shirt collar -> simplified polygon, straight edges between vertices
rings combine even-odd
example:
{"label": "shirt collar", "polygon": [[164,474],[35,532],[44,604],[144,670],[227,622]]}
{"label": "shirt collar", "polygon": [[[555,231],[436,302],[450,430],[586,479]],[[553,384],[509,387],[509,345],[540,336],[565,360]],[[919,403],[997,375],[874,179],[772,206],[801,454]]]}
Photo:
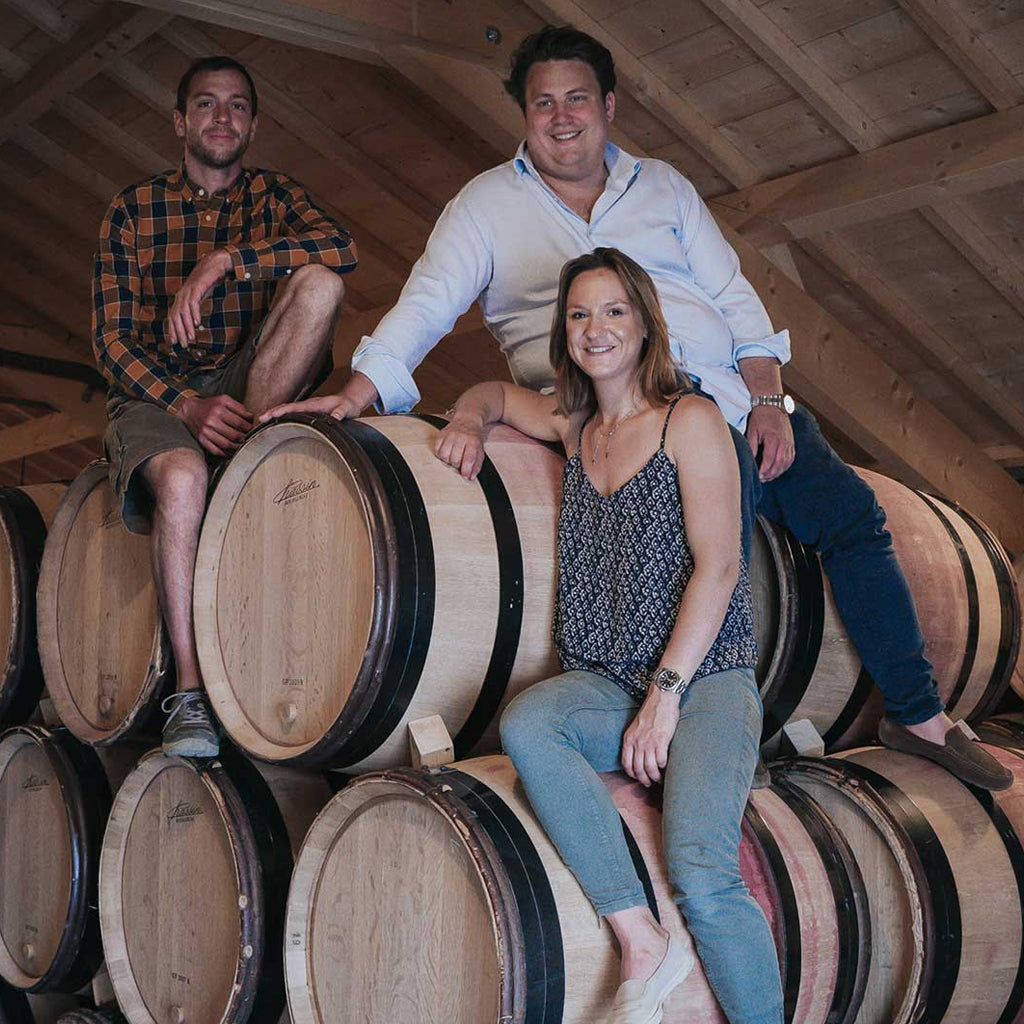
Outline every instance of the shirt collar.
{"label": "shirt collar", "polygon": [[[183,161],[168,179],[168,189],[174,191],[180,191],[184,199],[190,202],[198,198],[202,199],[207,197],[205,190],[189,178]],[[236,199],[243,188],[247,187],[253,172],[247,168],[243,168],[242,172],[231,186],[227,190],[214,194],[222,196],[232,202]]]}
{"label": "shirt collar", "polygon": [[[642,161],[626,153],[610,141],[606,143],[605,164],[608,169],[608,178],[605,187],[619,190],[625,188],[641,169]],[[520,143],[512,162],[515,172],[521,177],[528,175],[542,181],[527,150],[526,141]]]}

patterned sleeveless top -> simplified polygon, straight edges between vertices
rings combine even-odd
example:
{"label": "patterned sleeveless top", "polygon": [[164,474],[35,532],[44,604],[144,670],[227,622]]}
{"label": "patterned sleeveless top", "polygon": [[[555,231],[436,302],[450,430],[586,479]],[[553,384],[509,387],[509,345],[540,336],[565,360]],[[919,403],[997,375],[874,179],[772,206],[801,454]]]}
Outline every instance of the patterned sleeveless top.
{"label": "patterned sleeveless top", "polygon": [[[584,470],[581,445],[563,471],[563,497],[558,526],[558,587],[553,638],[564,670],[583,669],[611,679],[630,695],[642,700],[646,693],[648,674],[657,667],[676,621],[683,592],[695,568],[687,539],[677,470],[665,450],[667,427],[678,397],[669,405],[657,453],[631,478],[607,498],[596,490]],[[719,633],[693,679],[732,668],[755,666],[757,654],[748,568],[742,558],[739,577]]]}

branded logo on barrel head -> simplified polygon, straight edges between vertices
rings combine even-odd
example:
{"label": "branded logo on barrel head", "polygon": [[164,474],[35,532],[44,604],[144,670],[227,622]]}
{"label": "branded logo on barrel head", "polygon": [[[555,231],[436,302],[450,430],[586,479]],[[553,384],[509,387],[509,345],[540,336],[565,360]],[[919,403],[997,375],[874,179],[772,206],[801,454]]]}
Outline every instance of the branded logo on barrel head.
{"label": "branded logo on barrel head", "polygon": [[307,481],[293,479],[273,497],[273,503],[280,505],[289,505],[304,498],[312,491],[319,488],[319,480],[313,479]]}
{"label": "branded logo on barrel head", "polygon": [[22,788],[26,790],[34,791],[49,787],[50,783],[47,777],[33,773],[29,775],[23,783]]}
{"label": "branded logo on barrel head", "polygon": [[186,801],[181,801],[167,814],[167,819],[168,825],[179,823],[187,823],[191,822],[204,813],[201,807],[197,804]]}
{"label": "branded logo on barrel head", "polygon": [[288,676],[282,678],[282,686],[289,688],[305,688],[305,677],[286,677]]}
{"label": "branded logo on barrel head", "polygon": [[171,976],[172,980],[187,985],[191,985],[190,977],[180,972],[172,971]]}

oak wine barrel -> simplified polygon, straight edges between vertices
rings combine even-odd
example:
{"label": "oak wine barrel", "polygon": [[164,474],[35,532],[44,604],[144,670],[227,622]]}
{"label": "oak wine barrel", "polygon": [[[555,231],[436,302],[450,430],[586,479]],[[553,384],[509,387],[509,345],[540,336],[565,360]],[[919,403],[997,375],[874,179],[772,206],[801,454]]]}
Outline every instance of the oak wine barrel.
{"label": "oak wine barrel", "polygon": [[150,538],[131,534],[123,526],[115,497],[108,483],[108,463],[99,460],[87,466],[70,485],[55,514],[45,546],[38,590],[38,630],[40,653],[48,692],[63,723],[83,742],[99,746],[113,743],[126,735],[143,732],[152,723],[160,697],[173,686],[170,649],[158,608],[150,561]]}
{"label": "oak wine barrel", "polygon": [[[991,713],[1009,684],[1021,650],[1022,613],[1010,558],[990,530],[966,510],[867,470],[855,470],[872,487],[885,510],[894,546],[914,599],[925,640],[925,654],[933,664],[940,693],[951,717],[975,720]],[[782,528],[761,517],[753,542],[751,569],[761,662],[757,670],[765,712],[763,741],[771,740],[789,719],[810,719],[831,750],[853,746],[874,738],[883,702],[839,619],[828,582],[817,556]]]}
{"label": "oak wine barrel", "polygon": [[[617,988],[619,964],[609,927],[599,923],[589,902],[534,818],[508,757],[490,756],[431,771],[399,769],[359,776],[329,802],[311,828],[296,864],[288,899],[285,957],[289,1007],[294,1024],[419,1024],[424,1021],[476,1024],[524,1020],[546,1024],[589,1024],[606,1016]],[[859,870],[829,820],[803,794],[764,789],[753,795],[744,820],[741,866],[745,880],[768,917],[781,958],[788,1022],[854,1024],[871,950]],[[671,900],[661,848],[661,814],[648,792],[619,775],[603,776],[620,811],[628,843],[651,906],[666,928],[690,942],[677,907]],[[699,964],[667,1002],[666,1024],[725,1022]]]}
{"label": "oak wine barrel", "polygon": [[1010,752],[987,748],[1008,767],[1016,760],[1015,786],[1005,793],[991,794],[967,787],[943,769],[926,760],[873,746],[822,759],[800,758],[772,764],[773,777],[802,789],[823,808],[848,842],[861,869],[871,913],[872,961],[859,1024],[981,1024],[1010,1024],[1024,1020],[1024,944],[1021,939],[1024,898],[1024,762]]}
{"label": "oak wine barrel", "polygon": [[74,992],[90,981],[103,959],[96,908],[98,868],[101,840],[111,801],[110,781],[98,755],[63,729],[53,730],[28,725],[9,728],[0,737],[0,976],[13,987],[30,992],[62,991]]}
{"label": "oak wine barrel", "polygon": [[216,714],[234,741],[254,756],[273,762],[327,764],[355,771],[407,763],[406,724],[438,713],[455,739],[457,756],[467,753],[487,734],[486,748],[497,749],[496,716],[518,690],[557,671],[551,637],[555,573],[555,529],[563,459],[549,448],[502,426],[492,430],[487,443],[488,462],[475,483],[436,460],[433,450],[443,419],[415,416],[389,416],[341,423],[325,416],[274,422],[253,433],[226,466],[211,496],[197,556],[194,606],[199,663]]}
{"label": "oak wine barrel", "polygon": [[217,761],[194,761],[168,756],[157,750],[145,755],[117,792],[104,839],[100,865],[100,917],[107,970],[121,1010],[131,1024],[244,1024],[277,1024],[285,1004],[281,954],[284,905],[295,852],[317,811],[331,795],[325,780],[310,773],[276,766],[256,766],[225,743]]}
{"label": "oak wine barrel", "polygon": [[63,1012],[55,1024],[127,1024],[126,1019],[115,1006],[106,1006],[99,1008],[78,1008]]}
{"label": "oak wine barrel", "polygon": [[21,724],[27,720],[38,702],[43,689],[43,676],[39,658],[36,634],[36,589],[47,529],[58,503],[66,488],[64,484],[54,483],[17,487],[0,487],[0,724]]}

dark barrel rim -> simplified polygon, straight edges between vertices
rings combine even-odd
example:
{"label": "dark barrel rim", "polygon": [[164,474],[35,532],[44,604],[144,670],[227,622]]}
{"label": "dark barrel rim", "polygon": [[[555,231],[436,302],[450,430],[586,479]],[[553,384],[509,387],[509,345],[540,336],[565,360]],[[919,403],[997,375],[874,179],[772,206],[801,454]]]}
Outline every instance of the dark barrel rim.
{"label": "dark barrel rim", "polygon": [[870,908],[863,878],[852,851],[844,836],[813,798],[793,784],[781,778],[773,782],[772,789],[778,793],[801,823],[815,846],[830,882],[836,914],[839,945],[835,988],[828,1018],[829,1024],[853,1024],[860,1010],[869,975],[871,956],[871,933]]}
{"label": "dark barrel rim", "polygon": [[956,986],[962,953],[960,905],[952,869],[937,836],[925,816],[902,790],[882,774],[846,759],[801,757],[774,766],[783,778],[798,786],[800,775],[812,776],[828,784],[848,798],[855,794],[872,808],[900,840],[921,898],[923,965],[915,1019],[940,1021],[945,1014]]}
{"label": "dark barrel rim", "polygon": [[[164,755],[159,749],[145,755],[125,781],[117,797],[131,809],[116,858],[107,863],[113,877],[105,877],[104,886],[117,895],[118,911],[107,939],[110,952],[130,964],[126,923],[127,908],[121,903],[123,859],[131,830],[131,820],[149,787],[163,770],[181,767],[192,771],[214,797],[218,813],[232,850],[238,885],[239,938],[232,988],[222,1011],[229,1019],[256,1024],[276,1024],[286,1004],[281,957],[283,942],[283,910],[292,868],[291,846],[283,820],[271,791],[258,769],[226,740],[217,759],[206,761]],[[147,1001],[135,977],[128,972],[129,993],[120,991],[126,979],[111,976],[119,1001]],[[129,797],[123,796],[140,770],[149,774]],[[105,854],[115,853],[108,842]]]}
{"label": "dark barrel rim", "polygon": [[801,543],[786,529],[759,515],[758,522],[766,538],[780,582],[779,632],[776,657],[772,660],[768,678],[760,683],[764,711],[762,742],[767,741],[781,730],[806,695],[816,666],[824,629],[825,607],[823,575],[818,558],[812,549]]}
{"label": "dark barrel rim", "polygon": [[59,783],[66,811],[71,849],[71,880],[69,906],[58,946],[45,972],[25,991],[34,993],[53,992],[75,992],[90,980],[103,960],[98,911],[98,883],[100,850],[112,798],[106,774],[95,752],[77,740],[65,729],[49,730],[38,726],[17,726],[0,734],[0,743],[12,736],[24,736],[44,751]]}
{"label": "dark barrel rim", "polygon": [[497,926],[509,955],[499,967],[503,975],[502,998],[498,1019],[522,1020],[524,1024],[561,1024],[565,997],[565,971],[562,935],[555,898],[539,854],[518,816],[494,790],[473,776],[455,767],[430,770],[398,769],[382,773],[379,777],[392,778],[419,788],[450,817],[458,821],[475,841],[468,844],[494,902]]}
{"label": "dark barrel rim", "polygon": [[26,721],[39,701],[43,688],[43,676],[37,644],[36,587],[47,531],[45,522],[36,504],[24,491],[14,487],[2,487],[0,491],[0,529],[7,538],[12,564],[14,590],[16,598],[12,606],[11,646],[7,668],[0,680],[0,722],[7,724],[20,724]]}
{"label": "dark barrel rim", "polygon": [[[111,745],[128,737],[137,738],[159,734],[161,717],[160,702],[174,684],[174,668],[168,633],[160,615],[154,635],[151,660],[145,680],[139,687],[136,699],[126,715],[112,727],[105,730],[88,722],[65,683],[61,656],[58,617],[59,584],[66,543],[80,507],[96,486],[103,486],[110,472],[107,460],[95,460],[87,465],[69,485],[58,506],[49,530],[40,569],[37,597],[37,629],[40,657],[49,694],[64,724],[81,742],[98,747]],[[98,734],[94,737],[83,734],[85,730]],[[86,728],[79,732],[83,721]]]}

